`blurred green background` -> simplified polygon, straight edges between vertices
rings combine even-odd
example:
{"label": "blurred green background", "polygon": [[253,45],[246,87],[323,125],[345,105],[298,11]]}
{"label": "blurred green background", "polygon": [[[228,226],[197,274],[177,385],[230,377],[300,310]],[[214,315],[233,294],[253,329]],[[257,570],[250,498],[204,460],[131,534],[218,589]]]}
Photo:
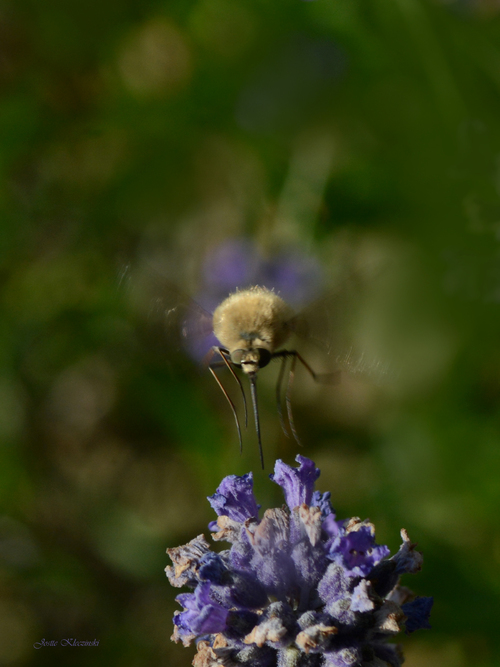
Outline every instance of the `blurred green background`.
{"label": "blurred green background", "polygon": [[[261,413],[267,470],[260,472],[255,435],[249,428],[240,458],[233,419],[214,382],[149,323],[147,302],[133,286],[134,268],[164,262],[164,272],[188,293],[198,288],[204,255],[226,239],[247,237],[271,254],[279,247],[300,247],[318,258],[328,276],[346,257],[359,267],[382,258],[392,265],[382,288],[363,293],[356,337],[369,356],[391,359],[388,382],[347,376],[338,387],[316,386],[300,371],[294,389],[295,420],[307,454],[323,469],[318,488],[330,491],[339,517],[367,516],[377,525],[378,541],[397,550],[402,526],[425,553],[424,572],[403,582],[420,594],[435,596],[431,629],[404,640],[408,667],[492,667],[500,664],[494,647],[500,598],[499,449],[500,349],[500,5],[494,0],[431,1],[417,0],[73,0],[2,0],[0,7],[0,249],[2,278],[0,333],[0,665],[189,665],[194,651],[170,643],[175,594],[165,579],[166,551],[205,531],[212,514],[206,500],[225,474],[254,471],[258,499],[266,508],[283,501],[266,477],[276,456],[291,464],[299,448],[281,433],[273,400],[274,369],[262,378]],[[35,641],[69,638],[99,640],[99,648],[32,648]],[[310,363],[323,368],[319,353]]]}

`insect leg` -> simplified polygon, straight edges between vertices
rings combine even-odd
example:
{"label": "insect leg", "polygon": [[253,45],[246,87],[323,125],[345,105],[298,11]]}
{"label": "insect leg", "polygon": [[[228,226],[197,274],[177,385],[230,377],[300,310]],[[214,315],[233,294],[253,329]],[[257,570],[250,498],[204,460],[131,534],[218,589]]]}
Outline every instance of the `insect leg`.
{"label": "insect leg", "polygon": [[245,428],[249,427],[248,426],[248,414],[246,398],[244,390],[241,381],[234,371],[233,367],[232,367],[228,353],[225,349],[221,348],[215,348],[219,353],[230,372],[238,384],[243,398],[245,418]]}
{"label": "insect leg", "polygon": [[277,395],[279,403],[278,411],[280,416],[280,420],[283,428],[283,423],[281,411],[280,394],[280,386],[284,370],[285,362],[288,357],[292,357],[292,359],[285,397],[288,419],[293,437],[300,446],[302,444],[299,439],[295,428],[291,403],[291,393],[297,359],[300,361],[312,377],[317,382],[322,382],[332,384],[339,382],[340,378],[340,371],[327,374],[316,374],[313,370],[301,355],[295,350],[283,350],[272,355],[274,358],[281,357],[283,360],[278,379],[277,391]]}
{"label": "insect leg", "polygon": [[242,438],[241,431],[238,418],[234,404],[225,389],[212,367],[209,366],[209,369],[230,405],[236,423],[239,441],[240,455],[242,451]]}
{"label": "insect leg", "polygon": [[215,352],[219,352],[220,355],[219,349],[213,345],[204,356],[202,360],[202,365],[207,366],[209,366],[210,363],[215,353]]}
{"label": "insect leg", "polygon": [[251,395],[253,407],[255,424],[259,447],[260,459],[262,469],[264,469],[264,462],[262,446],[261,437],[259,416],[257,399],[256,378],[255,374],[249,375]]}
{"label": "insect leg", "polygon": [[314,380],[319,383],[332,384],[336,384],[340,382],[341,372],[340,370],[332,373],[319,374],[314,372],[313,370],[300,354],[296,351],[291,351],[287,354],[292,355],[300,361],[309,373]]}
{"label": "insect leg", "polygon": [[283,417],[281,396],[282,382],[283,382],[285,366],[286,366],[287,356],[283,354],[282,359],[281,367],[280,369],[276,386],[276,396],[278,413],[281,426],[284,433],[286,437],[290,437]]}
{"label": "insect leg", "polygon": [[285,396],[286,409],[291,431],[294,438],[298,444],[302,446],[302,444],[299,439],[295,428],[291,404],[291,393],[295,370],[296,361],[298,354],[296,351],[283,350],[273,354],[273,358],[277,358],[279,357],[283,359],[278,380],[277,390],[278,402],[278,410],[282,427],[286,435],[288,436],[288,432],[285,428],[281,411],[280,388],[287,358],[292,356],[292,361],[289,374]]}
{"label": "insect leg", "polygon": [[[218,367],[221,365],[225,365],[228,369],[238,384],[243,398],[245,417],[245,428],[248,428],[248,413],[246,397],[242,384],[239,378],[235,373],[231,364],[228,350],[224,348],[213,345],[204,357],[203,362],[206,366],[213,368]],[[210,364],[211,359],[215,353],[219,354],[223,361]]]}
{"label": "insect leg", "polygon": [[291,401],[291,393],[292,387],[295,371],[295,367],[298,353],[294,352],[289,352],[288,355],[293,357],[292,359],[287,386],[285,397],[286,406],[287,408],[287,413],[291,431],[294,438],[299,445],[302,446],[302,444],[298,436],[295,428],[292,410]]}

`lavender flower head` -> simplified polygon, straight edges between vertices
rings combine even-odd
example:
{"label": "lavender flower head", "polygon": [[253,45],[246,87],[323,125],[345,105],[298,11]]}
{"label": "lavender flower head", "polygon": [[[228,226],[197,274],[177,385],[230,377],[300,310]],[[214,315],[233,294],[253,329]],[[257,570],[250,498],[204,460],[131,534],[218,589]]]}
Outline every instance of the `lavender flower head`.
{"label": "lavender flower head", "polygon": [[187,645],[196,640],[198,651],[193,661],[195,667],[226,666],[279,667],[398,667],[404,662],[399,647],[387,641],[404,628],[407,633],[430,627],[428,621],[433,599],[428,597],[415,597],[408,588],[399,586],[400,574],[419,572],[423,560],[403,528],[401,532],[403,542],[398,552],[390,558],[388,547],[376,545],[374,525],[356,518],[337,522],[328,494],[315,491],[314,484],[320,473],[312,461],[299,455],[297,469],[277,460],[271,479],[283,488],[287,506],[265,511],[260,521],[254,496],[252,474],[226,477],[209,501],[219,518],[210,525],[214,540],[230,542],[230,548],[218,553],[212,552],[204,536],[200,535],[184,546],[166,550],[174,564],[165,569],[170,582],[175,587],[187,586],[195,590],[176,597],[185,610],[175,613],[173,640]]}

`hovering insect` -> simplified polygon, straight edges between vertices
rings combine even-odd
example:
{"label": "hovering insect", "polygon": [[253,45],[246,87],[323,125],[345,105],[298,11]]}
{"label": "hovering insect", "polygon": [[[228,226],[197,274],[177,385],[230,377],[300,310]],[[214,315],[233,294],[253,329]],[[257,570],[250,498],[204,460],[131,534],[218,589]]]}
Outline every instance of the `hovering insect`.
{"label": "hovering insect", "polygon": [[[293,436],[300,445],[295,427],[291,407],[291,392],[297,358],[302,363],[315,381],[338,382],[340,372],[320,375],[315,373],[300,354],[295,350],[280,349],[293,333],[297,333],[300,327],[300,321],[291,308],[278,294],[264,287],[256,286],[235,292],[226,298],[214,311],[212,322],[213,332],[220,344],[212,346],[205,358],[205,362],[223,392],[231,407],[236,422],[241,452],[242,442],[240,425],[234,404],[214,370],[216,366],[224,365],[229,369],[239,386],[243,397],[245,413],[245,426],[248,420],[245,394],[240,380],[234,371],[233,366],[240,368],[249,377],[253,411],[262,468],[264,464],[259,417],[256,380],[258,372],[274,359],[282,359],[276,387],[276,396],[280,421],[285,434],[289,435],[283,418],[281,393],[287,358],[291,358],[287,387],[285,396],[288,419]],[[213,363],[213,358],[217,353],[223,361]]]}
{"label": "hovering insect", "polygon": [[[281,360],[276,386],[276,396],[279,418],[284,433],[300,443],[295,426],[292,411],[291,392],[298,360],[316,382],[333,384],[339,381],[341,371],[317,374],[293,346],[285,347],[293,335],[317,346],[343,370],[347,370],[349,374],[371,373],[371,364],[359,353],[353,333],[356,329],[355,318],[367,280],[349,267],[340,281],[321,298],[310,301],[297,313],[277,292],[262,286],[240,288],[224,298],[208,291],[201,293],[198,303],[178,289],[171,279],[148,261],[130,282],[132,299],[141,311],[147,303],[148,325],[158,324],[158,340],[164,341],[165,326],[172,336],[180,333],[184,347],[192,357],[204,362],[217,382],[230,406],[237,428],[240,450],[242,446],[241,428],[234,403],[215,370],[225,366],[238,384],[244,403],[245,425],[248,426],[248,407],[242,383],[236,371],[240,369],[249,379],[252,405],[262,468],[264,466],[257,394],[257,373],[273,360]],[[287,418],[286,425],[282,409],[283,392]],[[287,365],[289,377],[285,380]]]}

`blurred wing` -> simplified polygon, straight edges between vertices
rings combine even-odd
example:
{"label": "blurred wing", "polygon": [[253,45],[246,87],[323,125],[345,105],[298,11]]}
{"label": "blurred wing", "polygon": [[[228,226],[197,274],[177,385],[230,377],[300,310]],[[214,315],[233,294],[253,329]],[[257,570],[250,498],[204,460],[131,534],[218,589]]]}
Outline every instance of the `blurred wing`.
{"label": "blurred wing", "polygon": [[385,382],[384,378],[391,372],[389,360],[372,342],[370,336],[370,318],[368,314],[373,296],[386,270],[378,265],[351,271],[340,279],[337,285],[320,298],[314,301],[295,316],[290,323],[291,330],[301,339],[320,349],[332,359],[336,366],[352,374],[363,375],[376,382]]}
{"label": "blurred wing", "polygon": [[334,286],[323,295],[301,310],[291,321],[291,328],[295,334],[319,347],[328,354],[333,354],[344,348],[351,347],[355,329],[357,316],[365,296],[367,285],[367,276],[351,269],[347,274],[339,278]]}
{"label": "blurred wing", "polygon": [[164,302],[156,303],[155,307],[159,310],[169,340],[177,340],[178,346],[183,348],[194,360],[201,361],[213,345],[218,345],[217,340],[213,334],[212,315],[200,305],[188,297],[184,296],[184,300],[173,307],[168,307]]}
{"label": "blurred wing", "polygon": [[146,269],[129,270],[129,274],[126,280],[126,287],[131,308],[145,323],[149,330],[164,341],[174,342],[176,348],[183,347],[195,360],[199,361],[217,341],[213,335],[212,314],[191,298],[169,280],[152,267],[147,265]]}
{"label": "blurred wing", "polygon": [[298,337],[314,345],[322,350],[327,354],[331,354],[342,346],[341,341],[349,340],[348,332],[349,326],[349,310],[345,302],[345,295],[339,294],[335,291],[315,300],[308,306],[295,315],[290,322],[290,328]]}

